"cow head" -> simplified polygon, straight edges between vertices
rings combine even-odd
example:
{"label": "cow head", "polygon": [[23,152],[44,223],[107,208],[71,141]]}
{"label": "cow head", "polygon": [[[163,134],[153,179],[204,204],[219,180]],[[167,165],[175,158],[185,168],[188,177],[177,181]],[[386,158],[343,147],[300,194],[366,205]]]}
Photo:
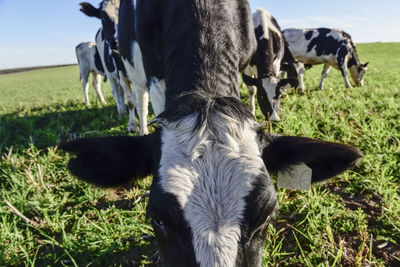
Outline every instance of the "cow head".
{"label": "cow head", "polygon": [[253,78],[244,73],[243,73],[242,77],[247,86],[257,86],[257,99],[261,110],[265,117],[271,121],[280,121],[279,113],[280,103],[281,90],[288,87],[292,87],[297,88],[299,85],[299,81],[297,75],[293,78],[288,76],[288,79],[280,79],[275,77],[263,78],[264,79],[257,78]]}
{"label": "cow head", "polygon": [[117,39],[118,41],[117,34],[118,17],[119,7],[119,0],[105,0],[100,3],[98,8],[96,8],[89,3],[85,2],[80,3],[81,8],[80,10],[85,14],[90,17],[95,17],[100,19],[102,24],[102,30],[104,37],[110,45],[112,49],[117,49]]}
{"label": "cow head", "polygon": [[368,68],[368,62],[366,63],[361,63],[354,65],[349,68],[352,78],[356,85],[359,86],[363,87],[364,85],[363,77],[365,73]]}
{"label": "cow head", "polygon": [[81,139],[63,144],[61,148],[77,155],[69,161],[69,170],[81,179],[100,186],[116,186],[138,178],[152,174],[153,178],[147,210],[147,214],[151,221],[160,249],[163,266],[261,266],[264,244],[267,232],[267,225],[277,206],[277,196],[269,173],[284,169],[293,164],[304,163],[312,169],[312,182],[316,182],[336,175],[351,166],[362,154],[354,148],[343,144],[325,142],[307,138],[283,136],[274,136],[264,132],[255,121],[245,106],[236,99],[227,97],[213,98],[200,98],[186,97],[178,102],[184,104],[175,110],[165,111],[157,118],[160,128],[148,136],[134,137],[110,137]]}
{"label": "cow head", "polygon": [[302,92],[304,91],[304,85],[305,84],[301,83],[302,80],[301,75],[302,77],[305,73],[305,68],[303,63],[299,61],[287,62],[282,61],[281,64],[281,71],[286,74],[288,79],[291,81],[287,84],[299,91]]}

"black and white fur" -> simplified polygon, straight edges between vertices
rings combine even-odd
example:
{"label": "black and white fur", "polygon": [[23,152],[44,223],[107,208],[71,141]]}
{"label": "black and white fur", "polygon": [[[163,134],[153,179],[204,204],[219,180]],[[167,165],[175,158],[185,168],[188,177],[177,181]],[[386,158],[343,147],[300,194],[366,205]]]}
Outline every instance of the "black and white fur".
{"label": "black and white fur", "polygon": [[[333,67],[340,70],[347,88],[351,87],[347,74],[349,69],[352,78],[357,86],[363,86],[364,82],[363,77],[367,69],[368,62],[366,63],[361,63],[358,57],[355,45],[350,35],[344,31],[337,29],[321,28],[299,29],[291,28],[284,30],[284,35],[289,45],[290,50],[297,60],[302,62],[310,67],[317,64],[324,64],[321,80],[319,86],[321,90],[323,89],[324,81],[329,72],[331,67]],[[301,87],[304,88],[303,75],[299,75]]]}
{"label": "black and white fur", "polygon": [[[253,20],[255,29],[255,33],[257,41],[257,48],[256,52],[252,58],[250,63],[243,73],[243,81],[248,85],[250,96],[250,110],[254,116],[255,110],[255,97],[256,91],[258,100],[261,110],[267,119],[274,121],[280,121],[279,112],[281,88],[287,85],[297,87],[298,82],[297,77],[298,75],[296,67],[296,63],[288,48],[280,28],[277,22],[268,11],[260,8],[253,14]],[[288,78],[282,79],[279,77],[282,69],[288,74]]]}
{"label": "black and white fur", "polygon": [[[128,93],[127,96],[135,99],[135,104],[140,123],[140,135],[144,135],[148,134],[148,128],[147,124],[149,95],[150,96],[155,114],[158,115],[165,109],[165,92],[166,88],[164,79],[160,76],[160,71],[157,71],[157,75],[151,76],[147,76],[142,56],[142,52],[137,43],[136,38],[136,34],[131,26],[134,22],[132,21],[134,12],[130,3],[121,1],[121,5],[125,5],[121,10],[121,14],[118,18],[118,11],[120,7],[120,0],[103,0],[97,9],[88,3],[81,3],[83,12],[88,15],[96,14],[95,16],[101,19],[103,28],[112,33],[105,36],[108,43],[114,43],[118,40],[118,48],[120,52],[122,61],[122,65],[126,71],[127,78],[130,82],[134,90],[134,96]],[[123,33],[117,36],[118,31]]]}
{"label": "black and white fur", "polygon": [[121,116],[126,114],[125,97],[128,105],[129,115],[128,131],[135,132],[137,128],[135,109],[135,104],[136,102],[135,95],[130,85],[130,82],[126,76],[126,72],[120,56],[118,52],[117,39],[117,34],[115,25],[115,21],[118,21],[119,0],[106,0],[100,3],[99,9],[94,7],[88,3],[81,3],[81,11],[91,17],[96,17],[102,20],[102,28],[100,28],[95,37],[96,45],[99,51],[100,57],[104,67],[105,73],[109,81],[117,107],[118,114]]}
{"label": "black and white fur", "polygon": [[83,42],[77,45],[75,49],[79,67],[80,73],[80,82],[81,82],[84,94],[85,104],[86,106],[90,106],[89,95],[88,96],[89,84],[89,75],[91,72],[93,81],[92,82],[93,87],[102,105],[106,105],[106,101],[105,101],[101,91],[101,77],[104,76],[104,69],[95,42]]}
{"label": "black and white fur", "polygon": [[137,12],[136,5],[142,5],[142,1],[120,1],[120,7],[119,22],[117,26],[118,30],[118,38],[120,51],[123,63],[127,71],[127,77],[131,82],[135,91],[137,110],[140,122],[140,135],[148,134],[147,120],[149,96],[151,100],[154,113],[158,116],[165,109],[166,87],[163,66],[163,64],[151,64],[156,60],[161,60],[156,56],[160,56],[160,52],[153,54],[148,52],[156,47],[154,44],[162,43],[160,28],[146,28],[146,30],[155,32],[146,36],[142,33],[143,42],[152,43],[149,47],[139,45],[138,35],[141,29],[136,30],[132,25],[143,24],[147,22],[153,23],[146,15],[151,12],[153,16],[158,16],[161,11],[156,10],[159,4],[152,0],[148,4],[144,5],[144,9],[150,8],[154,8],[154,10],[145,10],[144,16]]}
{"label": "black and white fur", "polygon": [[124,39],[139,47],[146,77],[164,78],[166,87],[165,108],[156,119],[159,128],[149,135],[134,137],[111,137],[80,139],[61,145],[62,149],[77,154],[69,163],[70,171],[80,178],[94,184],[107,187],[120,185],[132,180],[152,174],[153,178],[147,210],[160,250],[163,266],[200,266],[204,267],[261,266],[264,245],[269,221],[277,207],[277,199],[275,190],[267,170],[274,171],[285,168],[290,164],[303,162],[313,169],[313,182],[326,179],[343,171],[353,164],[361,155],[356,149],[345,145],[297,137],[272,136],[261,129],[252,115],[239,99],[238,77],[250,60],[256,48],[256,43],[251,15],[247,0],[223,0],[219,1],[187,0],[166,1],[162,0],[122,0],[120,10],[120,26],[123,20],[131,22],[131,29],[136,39]]}

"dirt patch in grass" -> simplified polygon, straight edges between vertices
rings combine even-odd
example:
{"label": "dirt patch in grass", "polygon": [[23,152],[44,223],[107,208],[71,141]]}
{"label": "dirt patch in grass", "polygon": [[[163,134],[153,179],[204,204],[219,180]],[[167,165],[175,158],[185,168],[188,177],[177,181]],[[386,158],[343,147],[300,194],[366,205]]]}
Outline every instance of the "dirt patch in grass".
{"label": "dirt patch in grass", "polygon": [[107,195],[96,202],[94,206],[95,207],[100,210],[104,210],[114,206],[118,209],[126,210],[130,210],[134,208],[134,206],[140,202],[145,200],[149,195],[149,191],[144,192],[143,194],[139,196],[134,199],[128,199],[127,196],[127,191],[122,188],[118,188],[113,190],[109,190]]}
{"label": "dirt patch in grass", "polygon": [[348,182],[343,182],[336,184],[327,184],[327,188],[330,192],[340,196],[343,200],[343,205],[350,210],[354,211],[360,208],[363,210],[367,217],[369,227],[370,226],[376,223],[376,219],[382,214],[382,204],[383,198],[376,194],[371,194],[371,196],[367,196],[361,193],[357,193],[351,194],[345,193],[344,190],[349,184]]}
{"label": "dirt patch in grass", "polygon": [[[361,208],[366,215],[366,218],[368,222],[368,229],[374,229],[379,227],[378,217],[382,215],[383,209],[382,210],[383,198],[374,192],[368,195],[360,193],[349,194],[344,192],[344,189],[349,185],[348,181],[335,184],[327,184],[326,186],[329,191],[340,196],[343,200],[343,205],[347,208],[353,211]],[[363,234],[356,233],[352,234],[347,233],[338,236],[339,240],[343,240],[345,245],[344,250],[345,253],[343,258],[344,262],[343,263],[344,266],[354,266],[357,255],[361,253],[366,259],[368,256],[371,244],[370,236],[363,236]],[[372,254],[377,258],[382,260],[385,264],[385,266],[400,266],[400,242],[400,238],[396,238],[396,244],[392,242],[388,241],[377,240],[373,237],[372,244]],[[364,243],[363,247],[360,246]]]}

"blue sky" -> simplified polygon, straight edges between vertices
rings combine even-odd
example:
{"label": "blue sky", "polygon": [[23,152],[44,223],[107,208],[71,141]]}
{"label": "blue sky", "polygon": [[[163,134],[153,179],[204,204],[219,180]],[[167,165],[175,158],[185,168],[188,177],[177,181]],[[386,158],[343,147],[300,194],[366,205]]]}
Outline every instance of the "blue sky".
{"label": "blue sky", "polygon": [[[96,32],[100,25],[100,21],[96,19],[87,17],[79,11],[79,2],[84,0],[0,0],[0,31],[1,35],[0,42],[0,69],[19,67],[71,63],[76,63],[74,48],[79,42],[93,40]],[[323,1],[307,0],[294,0],[290,1],[272,0],[250,0],[250,7],[254,12],[258,6],[270,11],[272,15],[276,18],[282,29],[289,27],[295,27],[299,28],[320,26],[342,28],[352,35],[355,42],[400,41],[400,0],[327,0]],[[95,5],[101,1],[85,0]]]}

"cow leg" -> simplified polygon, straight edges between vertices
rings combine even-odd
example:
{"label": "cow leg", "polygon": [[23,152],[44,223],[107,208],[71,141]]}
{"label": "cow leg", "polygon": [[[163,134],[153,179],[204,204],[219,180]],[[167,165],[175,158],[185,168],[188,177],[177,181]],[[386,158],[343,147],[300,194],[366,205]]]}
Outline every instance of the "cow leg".
{"label": "cow leg", "polygon": [[102,94],[101,89],[101,75],[95,72],[92,72],[93,79],[92,84],[99,99],[102,105],[106,105],[107,104]]}
{"label": "cow leg", "polygon": [[166,89],[165,85],[165,81],[163,80],[158,81],[158,80],[154,78],[151,82],[149,87],[151,102],[152,100],[152,106],[154,111],[156,115],[159,115],[165,108],[165,93]]}
{"label": "cow leg", "polygon": [[122,116],[126,114],[126,109],[125,104],[123,100],[123,94],[122,95],[122,102],[121,99],[121,93],[123,93],[122,91],[123,90],[119,84],[113,77],[109,77],[109,81],[111,86],[113,95],[116,102],[117,108],[117,109],[119,116]]}
{"label": "cow leg", "polygon": [[344,79],[345,84],[346,88],[352,88],[352,87],[349,81],[347,73],[347,61],[346,63],[340,66],[340,70]]}
{"label": "cow leg", "polygon": [[140,135],[147,135],[148,133],[147,120],[148,112],[148,108],[149,94],[146,86],[145,85],[141,85],[133,82],[132,84],[135,90],[136,102],[136,109],[139,117],[140,125],[140,132],[139,130]]}
{"label": "cow leg", "polygon": [[323,90],[324,80],[327,76],[331,68],[330,65],[324,64],[324,65],[321,78],[319,86],[320,90]]}
{"label": "cow leg", "polygon": [[81,73],[81,80],[84,96],[85,105],[88,107],[90,106],[89,95],[88,96],[89,84],[89,72],[85,73]]}
{"label": "cow leg", "polygon": [[255,86],[248,86],[249,96],[249,107],[251,112],[254,117],[255,115],[255,96],[257,92],[257,87]]}
{"label": "cow leg", "polygon": [[304,81],[303,82],[305,72],[305,68],[304,64],[299,62],[298,65],[298,71],[297,69],[298,75],[298,80],[299,84],[296,89],[296,90],[300,92],[304,92],[305,88]]}
{"label": "cow leg", "polygon": [[130,88],[130,83],[126,77],[125,78],[122,72],[120,72],[120,78],[121,76],[120,82],[126,96],[127,105],[128,105],[129,114],[128,131],[131,132],[136,132],[137,130],[137,124],[136,119],[135,106],[136,100],[135,95],[131,87]]}
{"label": "cow leg", "polygon": [[348,50],[345,46],[341,46],[341,47],[338,52],[336,60],[340,70],[344,79],[345,84],[346,88],[350,88],[352,87],[350,83],[347,75],[348,71],[347,66],[348,60],[350,55]]}

